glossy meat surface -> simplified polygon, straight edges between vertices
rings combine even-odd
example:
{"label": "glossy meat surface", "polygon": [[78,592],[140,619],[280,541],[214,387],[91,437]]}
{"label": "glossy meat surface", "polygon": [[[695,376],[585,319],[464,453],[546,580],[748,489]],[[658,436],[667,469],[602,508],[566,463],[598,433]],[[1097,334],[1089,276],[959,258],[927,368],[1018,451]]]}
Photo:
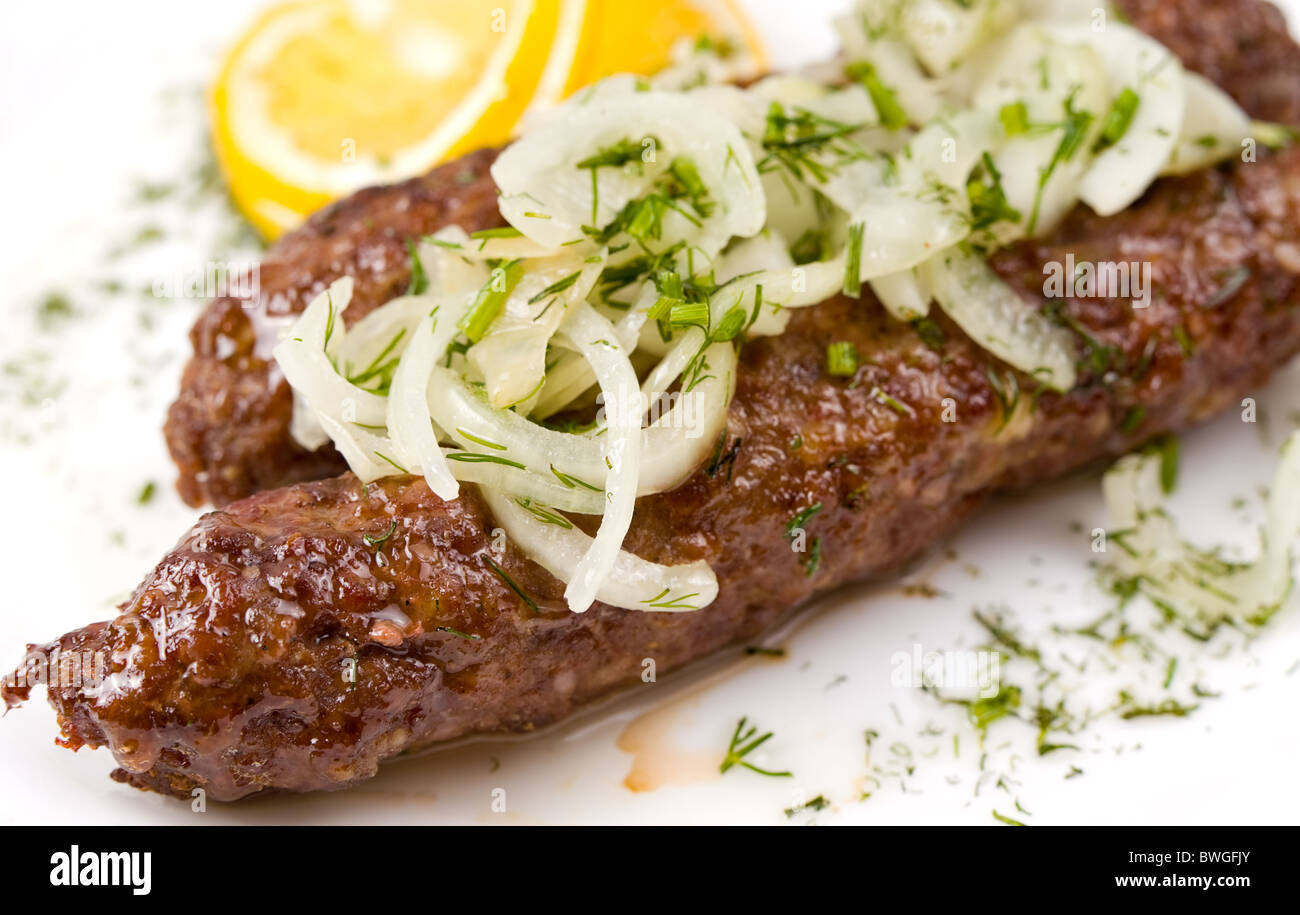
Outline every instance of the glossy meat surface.
{"label": "glossy meat surface", "polygon": [[[119,618],[74,632],[40,649],[103,654],[110,672],[103,684],[50,689],[68,745],[110,746],[121,768],[115,776],[139,786],[181,795],[200,785],[214,799],[235,799],[258,791],[338,789],[373,775],[381,759],[400,752],[476,733],[531,730],[640,678],[643,659],[652,657],[660,674],[768,628],[783,615],[831,587],[894,570],[942,537],[994,492],[1043,480],[1129,449],[1155,433],[1180,429],[1236,404],[1300,349],[1300,149],[1159,185],[1137,207],[1107,220],[1080,210],[1051,238],[1000,253],[994,267],[1030,299],[1042,299],[1043,265],[1065,259],[1151,262],[1154,284],[1152,305],[1136,311],[1128,300],[1072,299],[1062,303],[1078,333],[1083,380],[1069,395],[1033,394],[1031,381],[1009,416],[991,383],[1008,371],[941,318],[942,340],[889,319],[875,302],[839,298],[796,313],[786,334],[744,345],[735,400],[715,458],[678,490],[641,500],[626,548],[657,561],[707,560],[722,587],[715,603],[699,613],[646,614],[598,606],[579,616],[562,608],[562,585],[509,546],[494,554],[493,521],[471,487],[456,503],[442,503],[418,478],[391,478],[364,488],[350,475],[258,493],[202,518],[123,606]],[[826,345],[851,340],[867,358],[853,380],[831,378],[825,371]],[[1276,18],[1257,3],[1240,3],[1241,21],[1272,22],[1271,40],[1294,59],[1298,53]],[[795,553],[786,528],[795,516],[818,504],[806,523],[809,551]],[[1282,92],[1262,95],[1256,115],[1282,111]],[[27,689],[5,689],[9,703],[26,698]],[[1300,79],[1292,79],[1288,105],[1300,97]],[[373,305],[384,297],[375,287],[362,294]]]}

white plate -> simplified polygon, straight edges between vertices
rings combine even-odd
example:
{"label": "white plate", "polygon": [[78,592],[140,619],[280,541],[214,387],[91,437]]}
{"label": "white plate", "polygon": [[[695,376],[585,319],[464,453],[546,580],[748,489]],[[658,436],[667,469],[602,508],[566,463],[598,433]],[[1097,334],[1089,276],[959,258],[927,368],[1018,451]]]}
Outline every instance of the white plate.
{"label": "white plate", "polygon": [[[1293,605],[1247,650],[1185,664],[1222,695],[1186,718],[1103,722],[1083,735],[1083,751],[1034,757],[1032,732],[1004,722],[989,733],[990,771],[1009,772],[1006,792],[979,771],[980,750],[959,711],[891,683],[896,653],[974,646],[982,637],[969,612],[973,606],[1007,605],[1027,630],[1094,618],[1112,603],[1093,586],[1086,530],[1104,521],[1097,478],[1069,481],[986,510],[950,544],[955,560],[938,550],[904,581],[840,593],[777,640],[789,653],[782,661],[731,658],[680,678],[668,677],[538,740],[479,744],[387,766],[376,780],[341,794],[276,798],[193,813],[189,806],[111,783],[107,752],[69,753],[53,745],[53,718],[42,697],[0,722],[0,818],[15,823],[303,823],[808,822],[812,813],[788,818],[782,810],[822,794],[832,805],[814,816],[818,823],[991,823],[994,810],[1034,823],[1296,822],[1300,801],[1291,785],[1300,742],[1294,711],[1300,698],[1300,609]],[[0,618],[0,658],[16,662],[24,644],[106,617],[197,515],[177,500],[159,428],[188,350],[186,332],[200,301],[147,305],[143,296],[104,296],[96,284],[115,277],[133,289],[207,260],[229,226],[217,207],[132,203],[136,181],[168,181],[194,166],[202,142],[197,95],[221,46],[251,16],[251,1],[199,8],[159,1],[131,5],[52,2],[10,8],[0,40],[0,155],[8,217],[0,227],[0,268],[7,310],[0,362],[41,350],[52,356],[38,375],[67,387],[43,405],[39,379],[0,376],[0,474],[6,481],[6,522],[0,531],[6,598]],[[1300,401],[1295,367],[1257,395],[1265,421],[1249,426],[1232,414],[1184,438],[1184,476],[1175,506],[1197,540],[1249,543],[1275,452]],[[822,56],[833,46],[825,14],[845,4],[754,1],[778,66]],[[718,775],[717,757],[743,714],[775,734],[754,761],[796,773],[791,779],[766,778],[742,769]],[[52,338],[34,331],[33,306],[51,288],[64,289],[84,315]],[[863,802],[869,767],[895,761],[905,745],[917,765],[903,783],[890,779]],[[155,221],[168,227],[166,239],[106,265],[105,253]],[[910,597],[905,584],[925,583],[952,596]],[[136,494],[152,479],[158,494],[146,507],[135,504]],[[864,730],[879,731],[871,764],[866,759]],[[142,312],[157,322],[147,335],[136,330]],[[629,791],[628,777],[656,790]]]}

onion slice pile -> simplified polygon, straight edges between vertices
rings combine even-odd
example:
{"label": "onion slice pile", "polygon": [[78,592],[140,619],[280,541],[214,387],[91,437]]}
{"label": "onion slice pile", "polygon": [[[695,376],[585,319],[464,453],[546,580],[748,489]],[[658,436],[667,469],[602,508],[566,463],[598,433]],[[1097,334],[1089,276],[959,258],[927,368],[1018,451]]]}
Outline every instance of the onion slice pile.
{"label": "onion slice pile", "polygon": [[[1199,168],[1233,156],[1253,126],[1232,100],[1200,77],[1184,72],[1166,48],[1120,22],[1096,32],[1090,6],[1021,0],[862,0],[837,24],[845,50],[829,64],[739,87],[709,83],[744,71],[752,60],[677,50],[672,67],[656,78],[611,76],[552,109],[530,113],[524,133],[491,166],[506,226],[470,234],[455,225],[411,242],[412,288],[346,327],[353,280],[340,278],[311,302],[273,352],[295,394],[291,434],[308,449],[331,441],[362,480],[417,473],[442,500],[458,498],[461,482],[480,486],[502,527],[524,553],[565,582],[569,609],[581,613],[597,601],[628,609],[671,612],[704,607],[717,596],[717,580],[703,562],[664,567],[622,550],[638,496],[671,490],[695,473],[724,434],[736,381],[737,349],[747,339],[782,334],[793,310],[870,289],[895,321],[917,321],[935,303],[991,354],[1055,391],[1075,385],[1076,341],[992,273],[985,256],[1000,245],[1049,232],[1081,200],[1105,215],[1127,207],[1159,176]],[[600,517],[594,538],[572,524],[573,513]],[[1259,573],[1264,591],[1278,584],[1275,557]]]}
{"label": "onion slice pile", "polygon": [[1294,549],[1300,529],[1300,433],[1293,433],[1284,446],[1270,494],[1261,552],[1253,562],[1236,562],[1223,559],[1218,552],[1192,545],[1183,539],[1174,521],[1165,511],[1161,480],[1161,458],[1157,455],[1130,455],[1120,460],[1104,477],[1103,490],[1113,524],[1107,552],[1114,557],[1111,574],[1134,583],[1153,603],[1196,631],[1208,632],[1223,622],[1233,625],[1260,625],[1281,607],[1292,589]]}

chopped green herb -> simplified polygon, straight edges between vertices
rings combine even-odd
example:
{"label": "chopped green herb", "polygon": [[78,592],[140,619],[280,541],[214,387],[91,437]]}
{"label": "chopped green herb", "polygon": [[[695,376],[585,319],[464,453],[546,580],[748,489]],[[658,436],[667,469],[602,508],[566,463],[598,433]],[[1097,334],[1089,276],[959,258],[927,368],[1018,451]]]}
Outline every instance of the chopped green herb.
{"label": "chopped green herb", "polygon": [[995,371],[991,365],[986,367],[986,376],[993,394],[999,405],[1001,418],[995,434],[1004,430],[1019,405],[1021,394],[1018,378],[1014,371],[1008,370],[1004,377]]}
{"label": "chopped green herb", "polygon": [[844,341],[836,341],[827,346],[827,369],[829,374],[836,377],[851,377],[856,374],[859,366],[859,355],[856,347],[852,342]]}
{"label": "chopped green herb", "polygon": [[518,229],[512,226],[502,226],[486,229],[478,230],[470,234],[471,239],[484,241],[496,239],[505,239],[522,237],[522,232]]}
{"label": "chopped green herb", "polygon": [[1029,125],[1027,107],[1024,101],[1019,101],[1002,106],[999,112],[999,118],[1005,132],[1008,137],[1016,136],[1029,132]]}
{"label": "chopped green herb", "polygon": [[455,635],[466,640],[481,640],[481,636],[474,634],[469,634],[453,628],[445,626],[437,626],[434,631],[444,632]]}
{"label": "chopped green herb", "polygon": [[709,322],[709,306],[707,302],[675,302],[672,306],[670,312],[670,322],[672,326],[679,327],[696,326],[706,330]]}
{"label": "chopped green herb", "polygon": [[861,261],[865,228],[865,224],[861,222],[856,222],[849,225],[848,238],[846,249],[846,260],[843,290],[844,294],[853,297],[860,297],[861,289]]}
{"label": "chopped green herb", "polygon": [[1140,103],[1140,96],[1130,88],[1125,88],[1115,100],[1109,113],[1106,118],[1101,134],[1094,149],[1100,151],[1117,144],[1129,130]]}
{"label": "chopped green herb", "polygon": [[932,350],[940,353],[946,344],[946,336],[941,326],[933,320],[928,318],[919,318],[912,321],[911,325],[926,346]]}
{"label": "chopped green herb", "polygon": [[411,277],[406,294],[413,296],[423,294],[428,290],[429,284],[421,259],[418,255],[415,243],[408,238],[405,243],[411,265]]}
{"label": "chopped green herb", "polygon": [[[643,153],[646,147],[642,144],[630,138],[626,138],[600,150],[594,155],[578,162],[576,168],[591,171],[592,197],[592,220],[594,224],[598,218],[599,202],[598,172],[600,168],[611,167],[622,167],[634,164],[640,169]],[[659,142],[651,136],[646,138],[657,147]]]}
{"label": "chopped green herb", "polygon": [[808,811],[820,811],[831,805],[830,803],[823,795],[819,795],[805,803],[794,807],[784,809],[785,814],[788,818],[792,818],[800,813]]}
{"label": "chopped green herb", "polygon": [[690,610],[698,609],[697,605],[685,603],[690,598],[698,596],[698,592],[693,592],[677,597],[670,597],[670,589],[666,588],[654,596],[640,602],[646,606],[659,609]]}
{"label": "chopped green herb", "polygon": [[563,472],[559,470],[552,464],[550,468],[554,476],[564,485],[568,488],[572,489],[576,487],[581,487],[596,492],[603,492],[602,488],[589,483],[575,476]]}
{"label": "chopped green herb", "polygon": [[810,228],[803,233],[790,249],[790,254],[796,265],[803,265],[820,261],[824,255],[826,242],[824,233]]}
{"label": "chopped green herb", "polygon": [[533,612],[538,612],[539,608],[537,604],[530,595],[515,582],[502,568],[486,555],[481,555],[480,560],[498,575],[509,588],[518,595]]}
{"label": "chopped green herb", "polygon": [[1144,406],[1139,405],[1129,409],[1120,424],[1121,431],[1127,434],[1131,434],[1135,432],[1141,427],[1146,415],[1146,410]]}
{"label": "chopped green herb", "polygon": [[897,130],[908,126],[908,117],[898,100],[897,93],[881,80],[873,64],[865,60],[847,65],[845,73],[848,77],[862,85],[870,97],[882,124],[890,130]]}
{"label": "chopped green herb", "polygon": [[574,526],[568,518],[527,498],[516,498],[515,502],[543,523],[557,526],[570,531]]}
{"label": "chopped green herb", "polygon": [[1070,93],[1065,102],[1065,117],[1058,127],[1062,131],[1060,141],[1048,165],[1041,169],[1032,212],[1026,231],[1032,235],[1036,229],[1044,193],[1051,178],[1061,163],[1071,161],[1082,145],[1095,118],[1092,113],[1074,108],[1074,100],[1078,89]]}
{"label": "chopped green herb", "polygon": [[809,545],[809,549],[806,555],[802,561],[804,568],[806,577],[810,578],[815,575],[820,566],[822,555],[822,541],[819,535],[813,538]]}
{"label": "chopped green herb", "polygon": [[991,183],[987,183],[973,176],[966,187],[970,201],[972,217],[972,229],[976,231],[984,230],[999,222],[1019,223],[1023,215],[1008,204],[1002,182],[1002,176],[989,153],[985,152],[982,158],[983,169]]}
{"label": "chopped green herb", "polygon": [[712,458],[705,469],[707,475],[710,479],[715,478],[724,465],[727,469],[727,483],[731,481],[735,463],[742,441],[740,437],[736,438],[729,447],[724,449],[726,438],[726,431],[720,433]]}
{"label": "chopped green herb", "polygon": [[1218,290],[1204,303],[1204,308],[1215,308],[1227,302],[1237,295],[1253,275],[1251,269],[1245,266],[1240,266],[1223,272],[1217,277],[1222,284]]}
{"label": "chopped green herb", "polygon": [[758,171],[766,173],[779,166],[799,180],[809,179],[824,184],[841,164],[866,157],[866,153],[847,138],[865,125],[848,124],[822,117],[804,109],[795,108],[789,113],[780,102],[772,101],[768,109],[762,143],[766,155],[757,165]]}
{"label": "chopped green herb", "polygon": [[517,469],[526,470],[526,465],[500,456],[471,452],[456,452],[445,455],[447,459],[465,463],[493,463]]}
{"label": "chopped green herb", "polygon": [[716,328],[711,332],[709,338],[711,342],[727,342],[733,339],[745,328],[747,317],[745,310],[738,305],[732,307],[723,317]]}
{"label": "chopped green herb", "polygon": [[479,437],[462,428],[458,427],[456,431],[463,437],[471,441],[489,448],[502,451],[507,450],[507,446]]}
{"label": "chopped green herb", "polygon": [[812,518],[823,510],[823,506],[820,501],[797,512],[786,525],[785,536],[789,539],[793,539],[799,531],[805,528],[807,524]]}
{"label": "chopped green herb", "polygon": [[719,769],[724,774],[736,765],[741,766],[759,774],[771,777],[793,777],[790,771],[777,771],[765,770],[745,761],[745,757],[762,745],[774,735],[771,731],[756,737],[757,728],[753,726],[746,727],[748,722],[747,717],[741,717],[733,734],[729,746]]}
{"label": "chopped green herb", "polygon": [[380,452],[374,452],[376,456],[383,460],[404,474],[410,473],[406,468],[399,464],[390,457]]}
{"label": "chopped green herb", "polygon": [[479,342],[496,319],[509,295],[522,276],[523,268],[520,260],[513,260],[492,270],[492,276],[479,292],[458,325],[473,344]]}
{"label": "chopped green herb", "polygon": [[1153,441],[1144,449],[1144,453],[1158,455],[1160,462],[1160,480],[1162,491],[1166,494],[1170,494],[1176,489],[1180,467],[1180,443],[1176,436],[1170,435],[1165,435]]}
{"label": "chopped green herb", "polygon": [[67,297],[59,292],[51,292],[44,297],[37,310],[37,320],[42,329],[48,330],[56,324],[74,316],[75,310]]}
{"label": "chopped green herb", "polygon": [[916,413],[912,408],[891,395],[883,389],[877,386],[872,389],[871,396],[879,403],[887,407],[897,414],[905,416],[912,416]]}
{"label": "chopped green herb", "polygon": [[1135,718],[1168,716],[1177,717],[1185,717],[1197,709],[1200,705],[1186,705],[1171,699],[1167,699],[1155,705],[1140,705],[1136,703],[1133,697],[1125,692],[1121,692],[1120,699],[1121,710],[1119,715],[1127,721]]}
{"label": "chopped green herb", "polygon": [[394,519],[386,533],[380,536],[376,537],[369,534],[364,534],[363,539],[366,544],[371,547],[377,549],[383,546],[394,534],[398,526],[398,521]]}
{"label": "chopped green herb", "polygon": [[534,304],[549,296],[565,291],[574,285],[581,275],[581,271],[577,271],[550,285],[534,296],[529,300],[528,304]]}

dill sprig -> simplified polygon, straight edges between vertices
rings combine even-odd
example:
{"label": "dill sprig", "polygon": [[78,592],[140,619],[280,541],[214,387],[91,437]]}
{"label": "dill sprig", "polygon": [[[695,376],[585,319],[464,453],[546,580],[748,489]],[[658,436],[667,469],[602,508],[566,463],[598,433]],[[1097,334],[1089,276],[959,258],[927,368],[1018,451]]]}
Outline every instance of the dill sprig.
{"label": "dill sprig", "polygon": [[487,566],[506,584],[508,588],[521,598],[528,607],[534,612],[538,612],[539,608],[534,599],[519,585],[496,563],[486,555],[481,555],[480,560]]}
{"label": "dill sprig", "polygon": [[780,102],[774,101],[769,105],[761,144],[767,155],[756,164],[760,174],[782,167],[792,176],[801,181],[810,179],[823,185],[844,163],[866,157],[867,153],[847,138],[867,125],[844,123],[820,116],[805,109],[795,107],[788,111]]}
{"label": "dill sprig", "polygon": [[381,548],[393,535],[397,529],[399,523],[394,519],[385,533],[377,537],[369,534],[364,534],[363,539],[366,544],[375,549]]}
{"label": "dill sprig", "polygon": [[747,756],[774,736],[771,731],[756,737],[757,728],[751,725],[747,727],[748,717],[742,717],[737,724],[724,758],[719,768],[720,773],[725,773],[735,766],[739,765],[761,775],[772,777],[793,777],[790,771],[773,771],[763,769],[745,760]]}

